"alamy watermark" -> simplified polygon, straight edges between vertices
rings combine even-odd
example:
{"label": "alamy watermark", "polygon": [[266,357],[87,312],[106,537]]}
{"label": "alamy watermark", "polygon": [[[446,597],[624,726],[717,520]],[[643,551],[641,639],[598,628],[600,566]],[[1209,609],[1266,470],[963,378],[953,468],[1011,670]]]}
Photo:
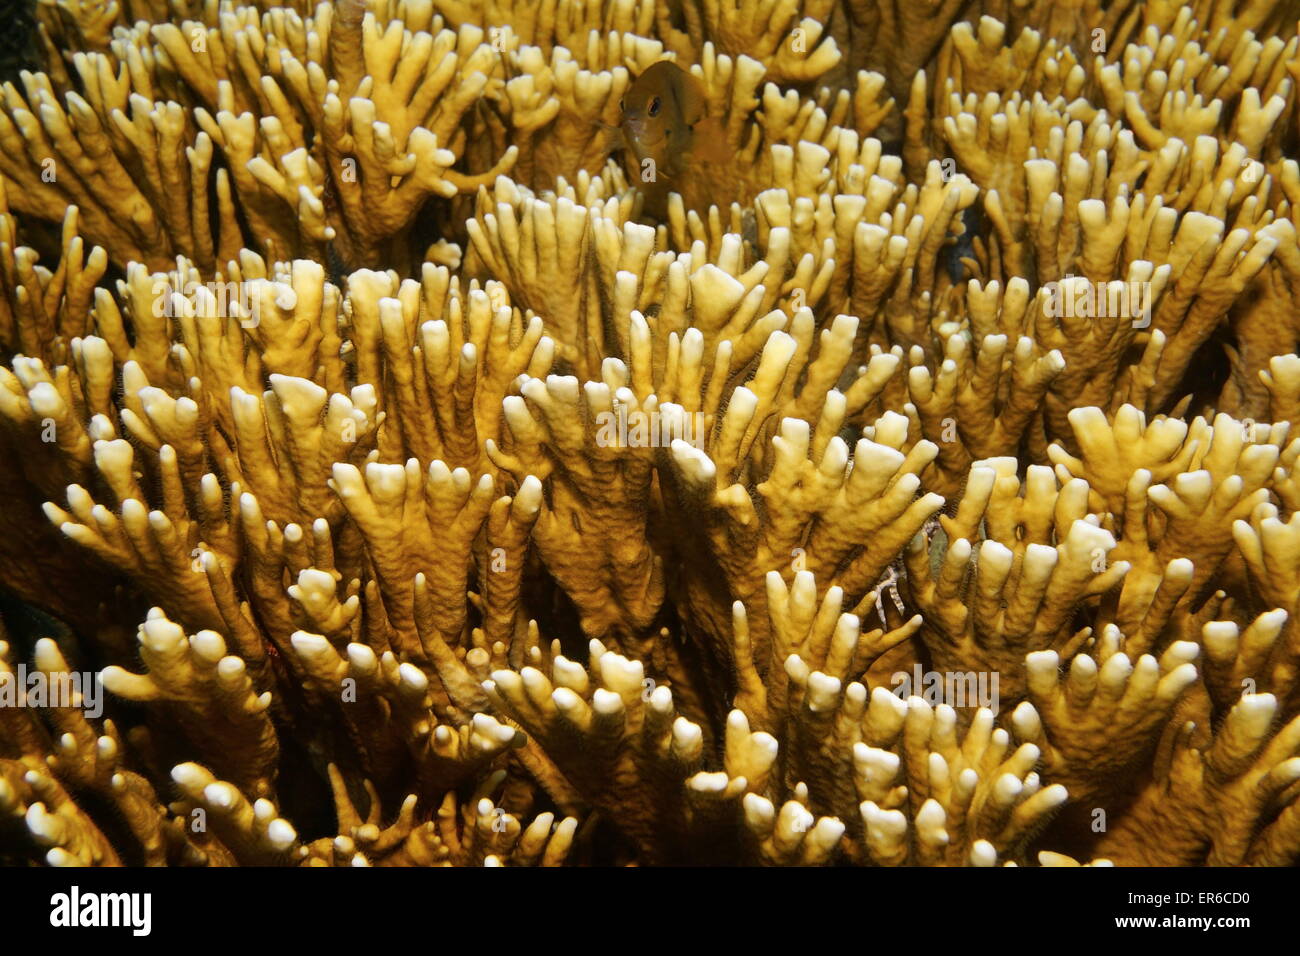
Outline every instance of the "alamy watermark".
{"label": "alamy watermark", "polygon": [[103,702],[103,684],[96,672],[58,672],[48,673],[38,670],[28,671],[26,665],[20,663],[15,671],[0,671],[0,707],[77,708],[84,709],[86,717],[93,719],[102,716]]}
{"label": "alamy watermark", "polygon": [[68,893],[57,893],[50,898],[50,926],[65,928],[94,927],[117,927],[130,928],[134,937],[149,936],[151,931],[151,894],[147,892],[81,892],[79,886],[73,885]]}
{"label": "alamy watermark", "polygon": [[659,410],[649,412],[630,410],[625,405],[618,405],[614,411],[603,411],[595,415],[596,428],[595,443],[601,447],[669,447],[674,440],[681,440],[703,451],[705,440],[706,423],[704,412],[687,413],[678,408],[673,411]]}
{"label": "alamy watermark", "polygon": [[293,309],[297,304],[297,292],[286,282],[272,282],[264,279],[225,282],[215,281],[204,282],[188,281],[180,291],[164,280],[155,281],[151,290],[153,297],[153,314],[155,318],[172,317],[182,314],[185,302],[189,303],[194,314],[201,317],[236,318],[244,328],[256,328],[260,323],[265,285],[272,284],[275,305],[284,310]]}
{"label": "alamy watermark", "polygon": [[919,697],[932,706],[946,704],[954,708],[980,707],[987,708],[996,716],[999,709],[999,675],[997,671],[978,671],[956,672],[923,671],[918,662],[911,673],[900,671],[891,675],[890,682],[895,688],[894,693],[905,700],[913,695]]}
{"label": "alamy watermark", "polygon": [[1054,318],[1065,317],[1095,318],[1112,317],[1133,319],[1133,328],[1144,329],[1150,326],[1154,292],[1150,281],[1129,281],[1093,282],[1085,278],[1066,275],[1061,281],[1048,281],[1043,287],[1050,295],[1044,309],[1047,315]]}

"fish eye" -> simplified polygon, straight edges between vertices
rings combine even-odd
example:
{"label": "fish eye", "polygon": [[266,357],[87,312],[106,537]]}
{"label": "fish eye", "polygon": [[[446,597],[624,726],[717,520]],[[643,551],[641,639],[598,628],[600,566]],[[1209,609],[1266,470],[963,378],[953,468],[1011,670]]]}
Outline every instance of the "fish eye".
{"label": "fish eye", "polygon": [[652,117],[656,116],[659,113],[661,104],[660,98],[656,95],[651,101],[648,108],[648,115]]}

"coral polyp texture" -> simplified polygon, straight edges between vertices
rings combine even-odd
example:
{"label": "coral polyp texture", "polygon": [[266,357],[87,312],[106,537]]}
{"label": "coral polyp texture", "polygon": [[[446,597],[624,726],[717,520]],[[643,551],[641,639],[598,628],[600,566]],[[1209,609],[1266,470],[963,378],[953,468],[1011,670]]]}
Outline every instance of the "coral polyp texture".
{"label": "coral polyp texture", "polygon": [[625,0],[256,0],[12,0],[0,124],[0,863],[79,866],[1040,865],[1293,865],[1300,856],[1300,447],[1300,164],[1300,2],[1134,3]]}

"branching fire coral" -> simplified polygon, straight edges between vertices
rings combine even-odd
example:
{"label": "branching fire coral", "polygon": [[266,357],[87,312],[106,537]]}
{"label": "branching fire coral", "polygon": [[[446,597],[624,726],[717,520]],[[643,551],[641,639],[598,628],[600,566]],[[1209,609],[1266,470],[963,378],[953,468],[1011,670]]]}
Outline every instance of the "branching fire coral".
{"label": "branching fire coral", "polygon": [[[1295,3],[974,3],[446,0],[189,0],[89,4],[40,0],[26,64],[0,92],[0,862],[106,866],[1013,865],[1287,865],[1300,860],[1300,437],[1291,433],[1300,405],[1300,7]],[[685,162],[665,196],[653,165],[628,163],[623,96],[661,58],[686,69],[733,162]],[[692,134],[678,103],[662,135]]]}

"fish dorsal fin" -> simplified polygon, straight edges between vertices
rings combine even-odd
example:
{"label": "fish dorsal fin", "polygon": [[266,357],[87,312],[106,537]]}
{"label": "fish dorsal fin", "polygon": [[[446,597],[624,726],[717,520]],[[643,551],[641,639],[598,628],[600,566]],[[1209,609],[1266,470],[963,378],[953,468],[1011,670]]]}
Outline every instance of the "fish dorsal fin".
{"label": "fish dorsal fin", "polygon": [[679,106],[684,123],[688,126],[693,126],[706,116],[707,108],[707,102],[702,82],[692,74],[678,68],[680,73],[678,86],[679,94]]}

